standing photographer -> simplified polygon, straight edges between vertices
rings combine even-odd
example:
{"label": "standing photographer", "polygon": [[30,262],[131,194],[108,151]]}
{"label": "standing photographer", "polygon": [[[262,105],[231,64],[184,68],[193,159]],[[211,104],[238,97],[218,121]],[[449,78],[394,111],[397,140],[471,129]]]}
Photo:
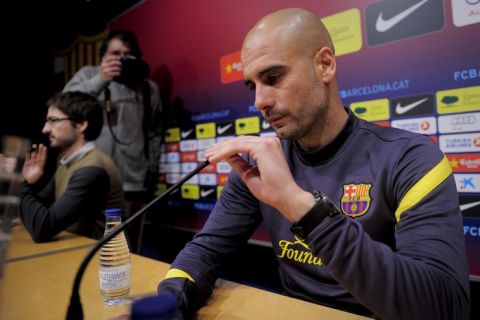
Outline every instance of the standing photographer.
{"label": "standing photographer", "polygon": [[148,192],[155,187],[158,168],[158,161],[161,138],[160,131],[160,118],[161,104],[158,86],[147,78],[150,72],[148,64],[142,60],[142,52],[134,33],[129,31],[112,31],[99,49],[102,60],[100,66],[86,66],[80,69],[66,85],[63,91],[81,91],[92,95],[104,102],[106,118],[100,137],[96,140],[96,145],[113,159],[119,168],[124,181],[125,200],[133,202],[144,202],[148,200]]}

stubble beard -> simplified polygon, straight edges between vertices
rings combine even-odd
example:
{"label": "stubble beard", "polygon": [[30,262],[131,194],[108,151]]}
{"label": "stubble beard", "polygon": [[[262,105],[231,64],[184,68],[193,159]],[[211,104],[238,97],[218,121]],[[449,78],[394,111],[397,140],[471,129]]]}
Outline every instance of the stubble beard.
{"label": "stubble beard", "polygon": [[57,149],[62,153],[67,150],[76,142],[77,138],[75,134],[72,136],[64,137],[60,138],[56,137],[54,140],[50,142],[50,147],[53,148]]}
{"label": "stubble beard", "polygon": [[[307,94],[312,95],[313,90],[320,90],[320,96],[316,99],[307,107],[303,107],[298,115],[294,116],[290,113],[287,115],[291,118],[290,123],[283,127],[282,128],[274,129],[278,137],[282,139],[300,140],[309,136],[314,132],[322,132],[325,127],[326,117],[329,107],[329,97],[320,86],[314,86],[314,88]],[[288,130],[285,127],[289,125],[293,127]]]}

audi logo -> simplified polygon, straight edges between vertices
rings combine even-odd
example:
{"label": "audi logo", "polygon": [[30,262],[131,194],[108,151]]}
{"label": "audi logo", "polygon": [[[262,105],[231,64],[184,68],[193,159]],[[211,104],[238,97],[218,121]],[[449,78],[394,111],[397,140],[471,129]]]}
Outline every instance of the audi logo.
{"label": "audi logo", "polygon": [[476,116],[470,115],[466,115],[464,116],[458,116],[451,119],[451,124],[454,125],[470,125],[476,123]]}

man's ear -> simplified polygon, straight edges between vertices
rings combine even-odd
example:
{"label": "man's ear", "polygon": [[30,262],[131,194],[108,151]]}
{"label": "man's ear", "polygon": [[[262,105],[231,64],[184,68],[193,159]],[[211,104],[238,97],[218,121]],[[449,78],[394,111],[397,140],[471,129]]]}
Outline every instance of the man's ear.
{"label": "man's ear", "polygon": [[324,84],[329,84],[334,78],[336,74],[336,59],[332,49],[328,47],[321,47],[317,52],[314,57],[314,61],[318,76]]}
{"label": "man's ear", "polygon": [[76,128],[80,133],[84,133],[85,131],[88,126],[88,121],[84,120],[86,121],[84,121],[77,123],[76,124]]}

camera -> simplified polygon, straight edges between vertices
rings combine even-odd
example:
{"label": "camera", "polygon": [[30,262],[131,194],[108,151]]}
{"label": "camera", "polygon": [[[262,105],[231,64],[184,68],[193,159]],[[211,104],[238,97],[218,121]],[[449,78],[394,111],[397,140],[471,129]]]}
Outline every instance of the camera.
{"label": "camera", "polygon": [[143,60],[132,55],[126,55],[121,58],[122,67],[121,74],[113,79],[115,81],[124,84],[130,87],[135,87],[142,83],[143,80],[147,79],[150,73],[150,68],[148,64]]}

